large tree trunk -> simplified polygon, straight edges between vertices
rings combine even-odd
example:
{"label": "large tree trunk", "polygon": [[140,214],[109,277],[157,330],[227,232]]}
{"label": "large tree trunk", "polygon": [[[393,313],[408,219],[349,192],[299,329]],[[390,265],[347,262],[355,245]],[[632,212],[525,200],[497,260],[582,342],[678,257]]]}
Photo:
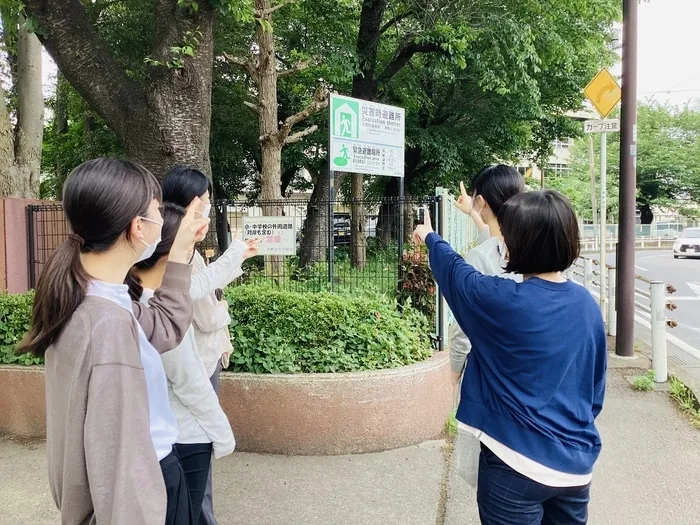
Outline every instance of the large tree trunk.
{"label": "large tree trunk", "polygon": [[[377,83],[375,76],[377,57],[377,51],[381,34],[381,24],[388,1],[384,0],[364,0],[362,7],[357,42],[357,54],[359,62],[359,72],[353,77],[352,96],[366,100],[374,100],[377,93]],[[363,175],[353,173],[351,186],[351,264],[356,268],[364,268],[366,261],[365,209],[363,201],[364,195]]]}
{"label": "large tree trunk", "polygon": [[26,198],[35,198],[39,197],[40,183],[41,153],[42,149],[44,104],[42,91],[41,54],[41,45],[37,37],[27,30],[24,18],[20,15],[17,48],[17,82],[18,102],[16,127],[14,131],[4,100],[4,93],[0,86],[0,174],[0,196],[6,196]]}
{"label": "large tree trunk", "polygon": [[304,268],[325,259],[328,247],[328,218],[329,168],[326,161],[316,179],[313,191],[307,207],[307,212],[300,249],[299,267]]}
{"label": "large tree trunk", "polygon": [[[262,169],[261,176],[261,199],[266,200],[278,200],[282,199],[281,190],[281,153],[282,145],[278,139],[277,63],[275,53],[274,33],[262,23],[258,23],[256,29],[256,38],[258,45],[258,107],[261,142]],[[271,0],[255,0],[255,7],[257,12],[265,12],[271,8]],[[261,17],[263,21],[270,21],[270,15]]]}
{"label": "large tree trunk", "polygon": [[154,0],[155,29],[151,58],[163,64],[169,63],[173,58],[172,49],[188,41],[193,44],[194,56],[184,58],[182,67],[153,66],[149,79],[143,86],[130,78],[116,62],[97,35],[79,0],[25,0],[26,8],[38,19],[43,43],[65,77],[78,92],[117,134],[123,143],[128,156],[142,163],[158,177],[163,177],[172,166],[180,164],[189,165],[210,173],[209,146],[213,52],[213,29],[215,11],[209,2],[200,2],[197,13],[179,7],[177,0]]}

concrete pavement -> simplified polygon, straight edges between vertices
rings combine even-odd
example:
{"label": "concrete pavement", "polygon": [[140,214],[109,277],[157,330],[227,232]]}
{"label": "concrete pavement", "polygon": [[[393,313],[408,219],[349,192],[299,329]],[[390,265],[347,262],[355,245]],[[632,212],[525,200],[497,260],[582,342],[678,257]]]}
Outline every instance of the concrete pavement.
{"label": "concrete pavement", "polygon": [[[416,446],[377,454],[325,457],[290,457],[237,453],[215,464],[215,502],[221,525],[387,525],[466,525],[479,523],[474,492],[454,472],[447,441],[435,441]],[[599,423],[604,445],[603,452],[595,470],[589,521],[594,525],[694,524],[700,522],[700,435],[678,411],[665,392],[640,393],[632,390],[624,377],[641,373],[647,364],[643,358],[634,362],[611,360],[606,401]],[[47,487],[43,444],[25,445],[0,439],[0,525],[55,525],[59,520]],[[631,366],[643,367],[638,369],[620,368]]]}

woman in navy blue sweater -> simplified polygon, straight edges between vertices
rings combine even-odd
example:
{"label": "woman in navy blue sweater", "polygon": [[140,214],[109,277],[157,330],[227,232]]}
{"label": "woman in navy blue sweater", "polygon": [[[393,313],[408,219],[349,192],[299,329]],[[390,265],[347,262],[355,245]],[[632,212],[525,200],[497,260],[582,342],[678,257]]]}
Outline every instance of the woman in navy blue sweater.
{"label": "woman in navy blue sweater", "polygon": [[605,332],[599,308],[587,290],[561,275],[579,256],[579,231],[574,211],[567,199],[555,191],[538,191],[517,195],[506,202],[497,216],[508,255],[506,271],[523,274],[523,283],[480,274],[431,229],[429,218],[415,230],[415,238],[427,244],[432,272],[459,324],[472,343],[464,377],[457,417],[460,425],[478,437],[482,447],[479,470],[478,503],[482,523],[487,525],[534,524],[578,525],[586,523],[592,470],[602,445],[594,421],[602,409],[605,387],[607,348]]}

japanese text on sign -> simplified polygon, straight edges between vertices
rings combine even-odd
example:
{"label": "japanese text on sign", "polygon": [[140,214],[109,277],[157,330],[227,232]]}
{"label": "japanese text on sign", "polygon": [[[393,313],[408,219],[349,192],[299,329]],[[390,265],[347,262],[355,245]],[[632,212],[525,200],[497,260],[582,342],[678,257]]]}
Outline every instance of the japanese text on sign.
{"label": "japanese text on sign", "polygon": [[611,133],[620,131],[620,123],[619,119],[607,119],[605,120],[589,120],[584,122],[584,133]]}
{"label": "japanese text on sign", "polygon": [[296,255],[296,226],[294,218],[282,217],[243,217],[243,240],[260,239],[259,255]]}
{"label": "japanese text on sign", "polygon": [[335,171],[403,177],[405,114],[403,108],[394,107],[332,94],[330,109],[330,131],[331,169]]}

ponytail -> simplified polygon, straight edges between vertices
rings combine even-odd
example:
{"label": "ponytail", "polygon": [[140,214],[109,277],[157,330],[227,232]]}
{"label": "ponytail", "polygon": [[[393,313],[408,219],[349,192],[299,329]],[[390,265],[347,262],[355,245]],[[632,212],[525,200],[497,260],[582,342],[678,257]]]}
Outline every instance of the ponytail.
{"label": "ponytail", "polygon": [[128,287],[128,291],[130,296],[132,300],[138,302],[143,294],[143,287],[142,283],[140,279],[136,273],[133,267],[132,267],[126,277],[124,282]]}
{"label": "ponytail", "polygon": [[47,349],[60,335],[62,330],[85,297],[89,280],[89,276],[83,267],[80,258],[84,243],[78,235],[72,233],[67,240],[53,252],[49,258],[37,284],[32,314],[32,323],[30,329],[18,346],[20,351],[43,357]]}

